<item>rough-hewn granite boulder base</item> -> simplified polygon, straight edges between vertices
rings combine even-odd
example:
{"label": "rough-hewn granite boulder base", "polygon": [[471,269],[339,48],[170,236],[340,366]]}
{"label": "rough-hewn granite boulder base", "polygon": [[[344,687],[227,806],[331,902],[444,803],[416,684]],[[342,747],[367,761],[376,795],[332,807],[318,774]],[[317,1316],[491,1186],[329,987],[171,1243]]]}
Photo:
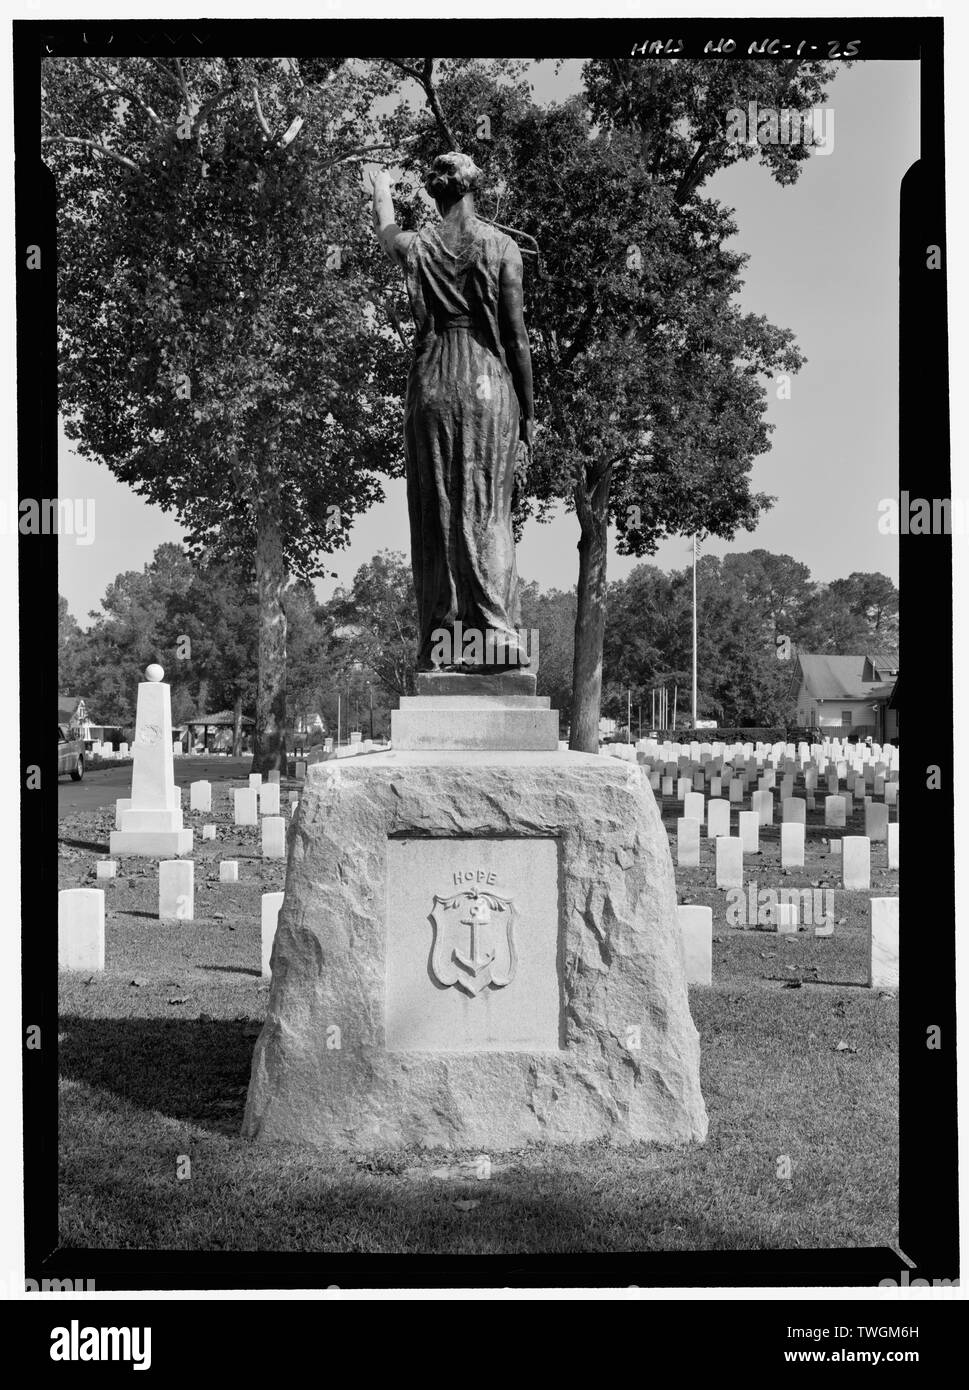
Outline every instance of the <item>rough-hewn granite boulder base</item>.
{"label": "rough-hewn granite boulder base", "polygon": [[253,1139],[368,1149],[418,1144],[499,1151],[533,1140],[702,1141],[708,1125],[699,1086],[699,1039],[689,1013],[671,860],[653,795],[638,766],[579,753],[397,752],[311,768],[290,837],[286,890],[272,956],[273,977],[268,1016],[255,1051],[243,1132]]}

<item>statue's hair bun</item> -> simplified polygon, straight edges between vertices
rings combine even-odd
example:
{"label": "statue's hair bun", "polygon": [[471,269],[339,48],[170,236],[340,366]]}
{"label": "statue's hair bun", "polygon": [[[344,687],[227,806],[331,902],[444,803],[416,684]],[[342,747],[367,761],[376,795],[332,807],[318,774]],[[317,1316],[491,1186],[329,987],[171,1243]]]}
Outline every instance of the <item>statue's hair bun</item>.
{"label": "statue's hair bun", "polygon": [[451,201],[477,189],[480,185],[483,176],[482,172],[468,155],[458,151],[452,151],[435,158],[425,180],[425,189],[434,200]]}

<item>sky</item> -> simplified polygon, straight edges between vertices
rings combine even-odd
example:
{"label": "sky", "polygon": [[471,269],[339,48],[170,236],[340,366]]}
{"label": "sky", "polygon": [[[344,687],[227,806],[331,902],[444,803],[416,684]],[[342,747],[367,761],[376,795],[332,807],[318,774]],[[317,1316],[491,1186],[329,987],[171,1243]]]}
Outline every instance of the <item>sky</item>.
{"label": "sky", "polygon": [[[807,363],[791,384],[789,400],[770,399],[768,418],[775,427],[769,452],[754,462],[750,486],[778,498],[753,532],[740,531],[732,542],[707,538],[703,552],[719,555],[758,548],[793,555],[822,583],[858,571],[877,571],[898,579],[897,540],[878,533],[878,500],[897,493],[898,197],[902,176],[919,155],[917,63],[863,62],[836,75],[827,102],[834,114],[834,146],[830,156],[811,155],[794,187],[779,187],[754,160],[718,174],[703,190],[736,210],[737,247],[749,254],[740,306],[794,332]],[[118,483],[103,465],[78,457],[62,434],[59,458],[59,496],[94,500],[94,540],[86,544],[63,534],[59,542],[59,589],[83,627],[117,573],[145,566],[158,543],[183,539],[177,521]],[[408,550],[404,483],[388,482],[385,501],[356,520],[350,547],[333,555],[328,568],[338,577],[317,583],[318,598],[325,599],[379,549]],[[578,526],[575,516],[561,508],[549,523],[528,522],[518,549],[518,573],[546,588],[570,589],[576,583]],[[536,65],[533,85],[539,101],[559,100],[578,88],[581,63],[568,61],[557,73],[551,63]],[[689,564],[691,544],[685,536],[662,543],[652,561],[668,571]],[[641,561],[610,549],[609,578],[620,579]]]}

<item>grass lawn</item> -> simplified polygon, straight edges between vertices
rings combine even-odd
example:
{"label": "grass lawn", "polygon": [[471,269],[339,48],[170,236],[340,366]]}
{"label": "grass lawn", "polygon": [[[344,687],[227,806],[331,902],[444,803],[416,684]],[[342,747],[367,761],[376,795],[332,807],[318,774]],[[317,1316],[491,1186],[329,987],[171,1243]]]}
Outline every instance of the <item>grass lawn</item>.
{"label": "grass lawn", "polygon": [[[726,895],[713,886],[712,849],[703,842],[701,869],[676,873],[680,899],[714,906],[714,985],[689,992],[702,1050],[701,1084],[711,1120],[707,1143],[683,1148],[536,1145],[480,1163],[478,1154],[416,1150],[359,1156],[245,1142],[239,1138],[252,1049],[264,1015],[268,990],[259,973],[259,894],[283,887],[283,865],[260,860],[255,832],[229,826],[226,797],[212,816],[186,815],[187,823],[218,822],[219,842],[196,842],[196,920],[190,924],[158,923],[155,868],[149,861],[123,860],[117,881],[107,881],[107,961],[104,975],[61,975],[60,1225],[63,1246],[92,1248],[464,1253],[573,1252],[840,1247],[897,1243],[897,999],[864,987],[868,894],[834,891],[835,936],[828,938],[732,928],[725,921]],[[817,825],[809,826],[806,870],[781,872],[776,827],[762,835],[763,853],[745,869],[763,887],[835,887],[837,866]],[[94,812],[72,817],[61,865],[61,886],[91,886],[96,853],[76,846],[106,843],[110,817]],[[872,895],[897,892],[897,875],[886,872],[883,847],[874,850]],[[220,885],[215,877],[220,856],[240,859],[240,884]],[[663,817],[675,834],[675,807]]]}

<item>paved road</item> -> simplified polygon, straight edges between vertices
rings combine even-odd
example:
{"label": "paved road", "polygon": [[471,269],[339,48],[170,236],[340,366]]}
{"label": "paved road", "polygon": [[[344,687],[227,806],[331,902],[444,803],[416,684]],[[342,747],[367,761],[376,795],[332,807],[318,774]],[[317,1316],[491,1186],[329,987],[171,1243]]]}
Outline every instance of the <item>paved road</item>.
{"label": "paved road", "polygon": [[[113,807],[117,799],[130,796],[132,765],[128,762],[115,767],[109,766],[86,772],[81,782],[75,783],[66,774],[58,779],[58,813]],[[173,759],[176,785],[187,786],[195,780],[207,780],[213,783],[235,782],[246,786],[252,763],[251,754],[240,758],[223,757],[186,756]],[[294,788],[300,785],[294,779],[282,777],[282,787]],[[311,763],[319,758],[309,757],[306,762]]]}
{"label": "paved road", "polygon": [[[75,783],[67,776],[60,777],[58,785],[59,812],[90,810],[113,806],[117,799],[130,796],[132,768],[130,762],[119,766],[88,771],[81,782]],[[207,780],[214,782],[236,781],[242,784],[246,783],[252,762],[251,755],[238,758],[183,757],[174,759],[175,783],[184,786],[195,780]]]}

